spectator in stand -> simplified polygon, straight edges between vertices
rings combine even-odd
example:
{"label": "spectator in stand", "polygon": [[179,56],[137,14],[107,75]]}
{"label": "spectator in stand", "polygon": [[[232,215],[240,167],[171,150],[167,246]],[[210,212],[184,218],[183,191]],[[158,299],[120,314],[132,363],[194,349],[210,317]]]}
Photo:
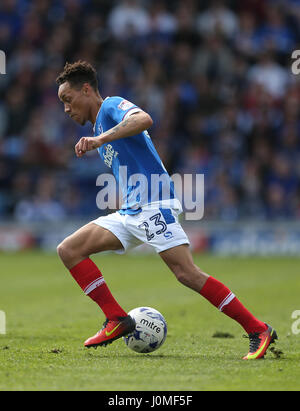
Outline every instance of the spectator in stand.
{"label": "spectator in stand", "polygon": [[216,82],[220,82],[225,79],[229,77],[233,69],[234,61],[234,57],[232,51],[226,46],[225,42],[222,37],[216,34],[207,35],[204,39],[204,43],[201,48],[199,48],[196,54],[195,58],[193,62],[192,68],[195,75],[204,75],[210,79]]}
{"label": "spectator in stand", "polygon": [[282,186],[276,183],[274,183],[267,187],[266,194],[266,216],[268,220],[286,220],[291,219],[294,214],[294,212],[292,204],[286,201],[284,190]]}
{"label": "spectator in stand", "polygon": [[295,46],[295,36],[292,30],[287,26],[285,17],[286,15],[284,7],[274,4],[270,4],[270,6],[266,8],[266,19],[265,23],[261,25],[256,34],[258,45],[260,49],[266,49],[271,50],[274,52],[286,55],[291,53]]}
{"label": "spectator in stand", "polygon": [[244,12],[239,15],[239,26],[236,35],[233,40],[236,51],[240,53],[245,57],[251,59],[255,58],[258,52],[260,51],[258,42],[256,38],[256,23],[255,16],[248,12]]}
{"label": "spectator in stand", "polygon": [[15,210],[15,216],[18,221],[23,222],[28,222],[32,221],[37,222],[51,222],[62,221],[66,216],[65,211],[61,203],[59,203],[56,199],[57,182],[54,176],[48,175],[39,177],[37,181],[35,194],[31,197],[27,198],[22,198],[17,204]]}
{"label": "spectator in stand", "polygon": [[237,32],[238,28],[238,19],[236,15],[233,11],[226,7],[225,2],[221,0],[214,0],[210,2],[210,7],[202,12],[199,13],[197,20],[197,27],[199,31],[202,35],[211,35],[217,33],[227,38],[232,39]]}
{"label": "spectator in stand", "polygon": [[147,10],[140,5],[138,0],[123,0],[113,8],[109,16],[108,23],[110,29],[113,34],[117,39],[121,41],[129,38],[133,39],[136,35],[139,36],[148,34],[150,30],[150,18]]}
{"label": "spectator in stand", "polygon": [[270,51],[264,51],[260,54],[260,58],[259,62],[251,67],[248,72],[248,76],[249,82],[262,85],[269,94],[270,92],[271,98],[278,99],[283,97],[288,87],[291,76],[282,66],[275,61],[273,56]]}
{"label": "spectator in stand", "polygon": [[165,1],[159,1],[155,0],[150,8],[149,13],[149,31],[153,33],[158,33],[167,35],[175,33],[177,29],[177,21],[175,17],[172,13],[167,10]]}

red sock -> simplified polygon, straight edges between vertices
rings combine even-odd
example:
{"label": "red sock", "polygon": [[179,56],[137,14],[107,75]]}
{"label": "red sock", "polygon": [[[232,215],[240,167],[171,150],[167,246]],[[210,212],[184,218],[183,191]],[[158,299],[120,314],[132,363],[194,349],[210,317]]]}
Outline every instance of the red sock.
{"label": "red sock", "polygon": [[124,317],[128,315],[120,306],[115,300],[106,284],[104,279],[100,271],[90,258],[86,258],[71,269],[70,272],[73,277],[82,289],[86,295],[87,295],[99,305],[106,317],[111,320],[115,320],[119,317]]}
{"label": "red sock", "polygon": [[266,324],[260,321],[253,316],[241,303],[236,297],[227,287],[217,280],[210,276],[207,280],[202,289],[199,293],[203,296],[221,311],[231,318],[235,320],[244,328],[247,333],[260,332],[265,331],[267,328]]}

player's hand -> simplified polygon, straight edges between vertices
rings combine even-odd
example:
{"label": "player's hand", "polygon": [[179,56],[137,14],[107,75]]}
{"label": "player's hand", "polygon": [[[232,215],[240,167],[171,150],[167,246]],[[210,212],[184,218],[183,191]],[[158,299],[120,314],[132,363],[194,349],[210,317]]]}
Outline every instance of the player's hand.
{"label": "player's hand", "polygon": [[101,145],[98,140],[97,137],[82,137],[75,146],[75,152],[77,157],[81,157],[88,151],[89,151],[93,150],[97,148]]}

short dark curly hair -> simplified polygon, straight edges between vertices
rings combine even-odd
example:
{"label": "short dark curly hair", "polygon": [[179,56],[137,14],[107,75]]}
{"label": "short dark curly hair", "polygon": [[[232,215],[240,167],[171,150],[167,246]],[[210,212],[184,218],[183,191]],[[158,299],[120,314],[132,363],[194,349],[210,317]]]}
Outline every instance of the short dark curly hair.
{"label": "short dark curly hair", "polygon": [[98,92],[98,86],[97,73],[94,67],[88,62],[79,60],[73,63],[66,63],[63,70],[56,79],[56,84],[60,85],[68,81],[72,87],[77,88],[81,88],[84,83],[89,83],[94,90]]}

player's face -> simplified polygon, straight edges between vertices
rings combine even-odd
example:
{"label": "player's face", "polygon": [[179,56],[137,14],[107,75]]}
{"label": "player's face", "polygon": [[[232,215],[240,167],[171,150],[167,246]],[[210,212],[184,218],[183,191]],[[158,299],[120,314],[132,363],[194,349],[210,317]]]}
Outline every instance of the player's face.
{"label": "player's face", "polygon": [[80,90],[70,86],[69,82],[65,82],[59,86],[58,95],[59,99],[64,103],[64,109],[65,113],[69,115],[73,120],[83,126],[88,120],[89,116],[90,102],[89,97],[90,93],[89,84],[84,84]]}

